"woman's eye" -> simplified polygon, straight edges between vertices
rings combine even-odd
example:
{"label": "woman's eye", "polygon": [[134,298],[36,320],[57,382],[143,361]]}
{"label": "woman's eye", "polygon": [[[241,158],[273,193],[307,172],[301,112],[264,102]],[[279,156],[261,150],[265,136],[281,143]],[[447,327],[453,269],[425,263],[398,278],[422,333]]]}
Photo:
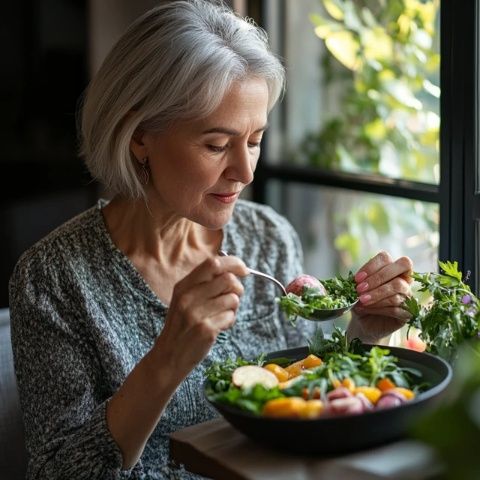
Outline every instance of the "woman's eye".
{"label": "woman's eye", "polygon": [[207,148],[213,152],[218,153],[224,152],[226,150],[227,146],[227,145],[222,146],[216,145],[207,145]]}
{"label": "woman's eye", "polygon": [[253,143],[251,142],[248,144],[249,148],[256,148],[260,146],[260,143]]}

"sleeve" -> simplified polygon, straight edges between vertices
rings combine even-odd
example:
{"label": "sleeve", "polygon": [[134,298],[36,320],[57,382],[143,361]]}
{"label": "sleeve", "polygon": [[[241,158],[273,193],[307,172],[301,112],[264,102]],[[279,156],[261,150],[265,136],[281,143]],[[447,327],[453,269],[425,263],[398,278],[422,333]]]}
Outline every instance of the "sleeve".
{"label": "sleeve", "polygon": [[[270,256],[273,260],[271,267],[273,275],[286,285],[299,275],[304,272],[303,261],[303,251],[300,239],[296,231],[289,221],[281,215],[275,214],[274,231],[266,237],[270,239],[268,248],[272,251],[276,251],[276,255]],[[283,317],[282,325],[285,325],[284,333],[288,347],[292,347],[305,346],[315,330],[315,323],[299,318],[296,319],[295,327],[292,327],[283,312],[279,313]]]}
{"label": "sleeve", "polygon": [[99,401],[95,385],[95,376],[99,374],[93,358],[88,352],[85,339],[73,331],[67,320],[75,320],[65,293],[55,286],[54,277],[45,274],[37,263],[37,267],[17,265],[10,282],[10,304],[12,324],[12,343],[16,373],[24,419],[29,459],[27,479],[103,479],[128,478],[128,471],[121,471],[122,455],[110,433],[106,421],[106,399]]}

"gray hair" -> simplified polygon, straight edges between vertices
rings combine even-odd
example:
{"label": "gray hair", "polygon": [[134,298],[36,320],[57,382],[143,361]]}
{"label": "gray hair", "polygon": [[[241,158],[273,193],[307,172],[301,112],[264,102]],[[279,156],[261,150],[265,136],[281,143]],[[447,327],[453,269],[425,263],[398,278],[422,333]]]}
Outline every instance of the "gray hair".
{"label": "gray hair", "polygon": [[81,116],[81,151],[92,176],[106,186],[112,194],[119,194],[134,198],[144,197],[145,193],[137,174],[138,166],[130,150],[130,141],[135,131],[162,131],[175,120],[203,118],[215,110],[233,83],[251,76],[266,79],[269,95],[268,110],[272,108],[283,91],[285,79],[284,69],[280,61],[269,49],[266,33],[250,20],[241,18],[221,3],[204,0],[172,0],[163,2],[136,20],[113,47],[86,91]]}

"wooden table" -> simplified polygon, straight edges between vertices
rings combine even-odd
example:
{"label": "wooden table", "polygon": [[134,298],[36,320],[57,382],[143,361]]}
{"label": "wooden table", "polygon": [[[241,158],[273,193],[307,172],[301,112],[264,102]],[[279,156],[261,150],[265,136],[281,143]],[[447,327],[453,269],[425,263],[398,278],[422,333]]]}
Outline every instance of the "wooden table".
{"label": "wooden table", "polygon": [[421,480],[432,479],[441,472],[440,464],[429,447],[421,443],[409,440],[404,440],[361,452],[339,456],[304,456],[287,454],[273,450],[252,441],[229,425],[223,418],[214,420],[182,429],[172,434],[170,442],[172,460],[184,465],[187,470],[215,479],[224,480],[383,480]]}

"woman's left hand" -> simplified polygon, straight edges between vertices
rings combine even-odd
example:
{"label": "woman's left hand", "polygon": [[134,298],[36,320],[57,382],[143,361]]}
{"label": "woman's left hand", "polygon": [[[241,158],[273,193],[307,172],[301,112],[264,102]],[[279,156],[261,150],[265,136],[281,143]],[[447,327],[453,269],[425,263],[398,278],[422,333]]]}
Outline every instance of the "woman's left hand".
{"label": "woman's left hand", "polygon": [[360,300],[354,309],[348,332],[350,338],[358,337],[367,342],[375,342],[393,332],[404,325],[410,316],[408,312],[402,308],[402,304],[411,293],[410,284],[412,280],[411,275],[413,264],[409,257],[401,257],[394,261],[387,252],[381,251],[364,265],[359,270],[355,275],[355,280],[357,284],[357,290]]}

